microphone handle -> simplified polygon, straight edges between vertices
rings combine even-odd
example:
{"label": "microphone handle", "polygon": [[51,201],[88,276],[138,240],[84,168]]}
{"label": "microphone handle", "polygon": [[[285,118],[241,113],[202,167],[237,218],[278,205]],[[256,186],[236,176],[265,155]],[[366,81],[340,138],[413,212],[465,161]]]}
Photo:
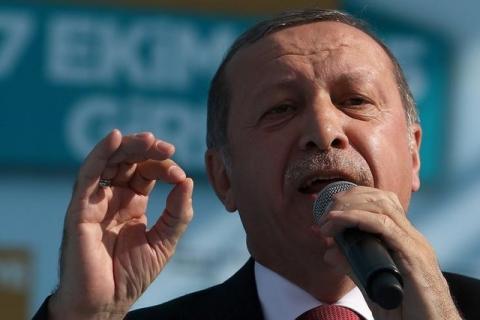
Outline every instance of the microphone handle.
{"label": "microphone handle", "polygon": [[364,232],[356,228],[349,228],[334,238],[343,252],[352,268],[354,274],[366,292],[370,299],[378,304],[385,309],[393,309],[399,307],[403,299],[403,283],[401,274],[392,259],[389,253],[378,238],[372,234]]}

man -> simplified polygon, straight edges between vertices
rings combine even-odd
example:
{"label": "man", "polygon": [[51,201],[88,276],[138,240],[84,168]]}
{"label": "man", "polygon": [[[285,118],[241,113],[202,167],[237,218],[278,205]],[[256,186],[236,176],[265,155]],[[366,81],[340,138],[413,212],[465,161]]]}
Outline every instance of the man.
{"label": "man", "polygon": [[[237,40],[213,79],[209,99],[206,163],[209,179],[219,198],[230,212],[238,210],[247,234],[247,245],[253,259],[224,284],[174,300],[165,304],[128,313],[127,319],[292,319],[310,317],[309,309],[333,304],[353,319],[447,319],[478,318],[480,314],[474,304],[475,295],[480,292],[479,281],[455,275],[441,274],[433,248],[406,218],[411,194],[419,189],[419,152],[421,132],[412,98],[399,66],[387,48],[372,36],[353,18],[335,11],[307,10],[287,13],[255,26]],[[37,319],[122,319],[135,301],[155,278],[173,254],[177,242],[192,217],[192,180],[170,159],[175,147],[147,133],[125,136],[115,130],[94,148],[81,168],[66,218],[62,251],[60,285],[37,314]],[[351,226],[378,235],[389,249],[403,276],[405,297],[401,306],[393,310],[384,310],[374,303],[356,287],[350,268],[333,240],[334,235]],[[337,195],[327,216],[319,225],[313,225],[311,210],[316,194],[329,182],[348,179],[359,186]],[[149,194],[157,179],[176,185],[168,197],[165,211],[151,230],[146,230],[145,210]]]}

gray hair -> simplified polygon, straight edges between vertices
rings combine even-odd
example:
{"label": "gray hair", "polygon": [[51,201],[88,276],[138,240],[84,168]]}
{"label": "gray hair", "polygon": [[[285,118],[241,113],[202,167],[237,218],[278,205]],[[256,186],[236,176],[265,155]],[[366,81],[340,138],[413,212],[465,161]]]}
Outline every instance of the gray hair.
{"label": "gray hair", "polygon": [[420,122],[415,102],[399,63],[390,50],[383,42],[368,29],[364,21],[358,19],[348,14],[335,10],[311,8],[301,10],[289,11],[267,20],[259,22],[239,36],[230,48],[214,76],[211,82],[208,98],[207,127],[207,133],[206,142],[208,148],[220,148],[223,152],[224,156],[228,156],[226,149],[228,146],[227,131],[230,100],[230,92],[225,70],[229,62],[240,49],[252,44],[270,34],[283,29],[294,26],[316,22],[327,21],[333,21],[343,23],[359,30],[370,36],[373,40],[381,46],[392,62],[397,85],[406,115],[407,123],[410,129],[412,124]]}

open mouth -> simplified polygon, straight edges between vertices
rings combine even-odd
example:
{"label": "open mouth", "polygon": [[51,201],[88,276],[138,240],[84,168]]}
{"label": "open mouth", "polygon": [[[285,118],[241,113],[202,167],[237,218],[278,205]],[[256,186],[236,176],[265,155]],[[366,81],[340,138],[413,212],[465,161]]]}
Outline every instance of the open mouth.
{"label": "open mouth", "polygon": [[316,194],[320,192],[324,187],[331,183],[338,181],[346,180],[347,179],[338,178],[334,178],[326,179],[318,177],[314,177],[301,184],[301,185],[298,189],[299,192],[305,194]]}

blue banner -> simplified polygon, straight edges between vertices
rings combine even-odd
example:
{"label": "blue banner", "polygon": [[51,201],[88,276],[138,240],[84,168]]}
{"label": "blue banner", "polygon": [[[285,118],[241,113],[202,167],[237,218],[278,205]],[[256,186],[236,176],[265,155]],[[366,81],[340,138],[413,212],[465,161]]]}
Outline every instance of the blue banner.
{"label": "blue banner", "polygon": [[[1,106],[0,133],[3,139],[0,155],[0,164],[3,168],[22,167],[45,169],[70,169],[78,165],[96,142],[114,127],[127,133],[150,131],[177,146],[175,158],[191,174],[203,173],[203,155],[205,147],[206,97],[209,83],[227,48],[238,35],[252,23],[253,19],[234,19],[210,15],[191,15],[168,11],[98,8],[86,6],[25,5],[0,6],[0,102]],[[399,58],[420,108],[425,138],[422,147],[422,177],[431,181],[442,169],[442,145],[448,97],[448,74],[449,50],[442,38],[419,28],[377,16],[363,14],[362,18],[370,20]]]}
{"label": "blue banner", "polygon": [[240,21],[216,17],[183,15],[165,12],[79,7],[42,6],[0,6],[0,90],[1,107],[0,134],[5,138],[0,151],[0,162],[3,167],[26,166],[37,168],[66,168],[78,165],[95,143],[111,129],[118,128],[125,132],[153,131],[157,136],[176,144],[177,149],[175,159],[193,172],[203,170],[203,154],[205,149],[206,95],[210,80],[229,45],[251,22],[247,19]]}

